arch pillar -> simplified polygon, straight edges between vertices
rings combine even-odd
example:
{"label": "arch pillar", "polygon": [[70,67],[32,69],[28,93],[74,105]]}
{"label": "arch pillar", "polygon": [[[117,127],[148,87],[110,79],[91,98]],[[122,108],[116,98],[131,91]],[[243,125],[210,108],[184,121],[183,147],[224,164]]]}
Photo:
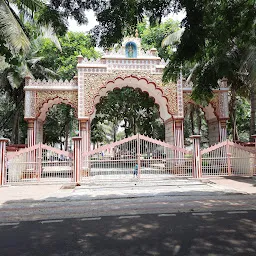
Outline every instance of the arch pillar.
{"label": "arch pillar", "polygon": [[174,145],[174,123],[173,119],[168,119],[168,120],[164,122],[165,128],[165,142],[169,144]]}
{"label": "arch pillar", "polygon": [[35,137],[36,141],[35,143],[37,144],[41,142],[42,144],[43,142],[43,124],[44,122],[42,120],[38,119],[35,122]]}
{"label": "arch pillar", "polygon": [[220,119],[219,122],[219,142],[226,141],[227,139],[227,119]]}
{"label": "arch pillar", "polygon": [[176,118],[178,119],[174,119],[174,145],[180,148],[184,148],[184,128],[183,130],[184,123],[184,119],[182,118]]}
{"label": "arch pillar", "polygon": [[79,122],[79,136],[82,138],[81,143],[81,148],[82,154],[89,151],[90,149],[90,120],[88,119],[80,119]]}
{"label": "arch pillar", "polygon": [[28,118],[30,119],[26,119],[27,123],[28,123],[27,134],[27,143],[28,147],[32,147],[31,146],[35,145],[35,137],[36,139],[35,132],[35,119],[33,118]]}
{"label": "arch pillar", "polygon": [[218,143],[220,139],[219,132],[220,128],[219,130],[219,122],[217,118],[212,118],[214,119],[208,120],[208,129],[209,141],[209,145],[213,145]]}

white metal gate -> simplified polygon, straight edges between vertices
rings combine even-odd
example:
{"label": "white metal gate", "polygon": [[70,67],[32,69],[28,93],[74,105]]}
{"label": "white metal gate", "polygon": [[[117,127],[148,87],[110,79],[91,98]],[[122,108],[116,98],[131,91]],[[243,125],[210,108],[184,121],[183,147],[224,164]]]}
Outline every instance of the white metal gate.
{"label": "white metal gate", "polygon": [[153,178],[157,175],[164,175],[168,177],[175,176],[192,177],[192,152],[183,148],[179,148],[161,141],[149,138],[142,135],[135,135],[133,136],[98,148],[89,152],[84,153],[82,157],[82,180],[89,179],[110,179],[114,178],[123,179],[130,179],[134,177],[143,178]]}
{"label": "white metal gate", "polygon": [[227,141],[222,142],[215,145],[206,149],[201,150],[202,168],[202,176],[223,176],[227,175],[246,176],[252,176],[254,172],[255,168],[255,150],[247,147],[245,147],[227,140]]}
{"label": "white metal gate", "polygon": [[9,153],[7,156],[7,167],[5,171],[4,179],[4,183],[8,183],[15,184],[19,183],[44,182],[69,182],[73,180],[73,155],[71,152],[63,151],[40,143],[36,145],[29,148],[26,148],[14,153]]}

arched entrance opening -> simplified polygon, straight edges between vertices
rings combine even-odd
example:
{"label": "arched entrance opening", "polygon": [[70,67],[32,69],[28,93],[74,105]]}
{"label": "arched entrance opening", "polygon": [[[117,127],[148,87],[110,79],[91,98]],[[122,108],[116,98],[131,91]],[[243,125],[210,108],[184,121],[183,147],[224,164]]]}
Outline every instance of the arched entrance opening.
{"label": "arched entrance opening", "polygon": [[[139,76],[131,75],[126,75],[121,77],[119,76],[113,77],[111,80],[109,79],[99,86],[97,92],[91,92],[91,95],[94,95],[94,98],[88,97],[88,101],[85,108],[90,109],[89,115],[89,120],[80,120],[80,128],[82,127],[82,130],[80,129],[80,134],[82,138],[86,138],[82,142],[83,148],[88,148],[88,141],[86,141],[89,136],[85,134],[90,132],[88,127],[87,129],[85,124],[89,124],[94,118],[96,114],[96,106],[102,105],[101,100],[113,91],[115,91],[113,95],[118,94],[118,89],[122,93],[131,91],[137,92],[137,96],[141,95],[142,100],[144,96],[144,105],[151,104],[152,106],[155,105],[154,109],[156,117],[158,122],[164,122],[164,127],[169,126],[170,120],[174,121],[174,114],[176,114],[176,102],[169,102],[172,98],[176,100],[176,91],[171,88],[165,87],[159,87],[155,80],[151,81],[147,78]],[[130,135],[140,132],[149,136],[163,140],[167,137],[164,135],[156,135],[159,131],[151,128],[151,134],[150,131],[150,127],[148,127],[148,132],[145,132],[146,129],[139,129],[135,127],[131,133],[127,128],[125,136],[126,138],[130,132]],[[172,125],[171,132],[168,128],[168,134],[167,138],[168,142],[174,143],[174,128]],[[146,125],[147,120],[142,118],[137,121],[140,121],[140,126]],[[124,129],[128,124],[127,118],[123,117],[123,121]],[[122,99],[124,103],[128,108],[127,102],[127,98],[124,94]],[[113,104],[112,110],[110,110],[114,112],[118,112]],[[136,103],[136,98],[129,100],[133,100],[133,103]],[[90,103],[92,107],[86,107]],[[137,119],[141,116],[137,113]],[[182,130],[181,128],[178,132],[181,134]],[[167,129],[162,128],[162,132]],[[121,102],[119,105],[122,106]],[[136,97],[136,92],[134,96]],[[183,140],[180,141],[183,143]]]}
{"label": "arched entrance opening", "polygon": [[112,91],[109,91],[106,96],[102,96],[96,105],[91,126],[91,141],[94,143],[109,143],[132,136],[139,133],[155,139],[163,140],[165,139],[164,128],[164,122],[160,116],[159,105],[156,104],[154,98],[149,96],[148,92],[142,92],[142,90],[138,88],[134,89],[133,87],[124,87],[122,88],[116,88]]}
{"label": "arched entrance opening", "polygon": [[70,151],[72,147],[72,138],[77,134],[78,130],[77,111],[67,100],[60,98],[55,98],[49,100],[43,104],[39,112],[35,123],[36,135],[36,143],[41,142],[66,151]]}
{"label": "arched entrance opening", "polygon": [[185,146],[190,146],[192,142],[191,141],[190,137],[193,135],[201,135],[201,145],[209,146],[209,136],[208,123],[206,117],[210,117],[205,115],[210,114],[206,112],[203,111],[207,111],[199,105],[195,104],[191,102],[191,103],[187,104],[186,108],[184,110],[184,136]]}

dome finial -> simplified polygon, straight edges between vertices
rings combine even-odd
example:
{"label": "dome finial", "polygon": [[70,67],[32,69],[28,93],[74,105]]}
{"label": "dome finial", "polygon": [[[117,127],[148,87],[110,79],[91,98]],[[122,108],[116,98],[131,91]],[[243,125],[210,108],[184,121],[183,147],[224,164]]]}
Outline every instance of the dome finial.
{"label": "dome finial", "polygon": [[138,29],[136,29],[135,32],[135,37],[138,38],[139,36]]}

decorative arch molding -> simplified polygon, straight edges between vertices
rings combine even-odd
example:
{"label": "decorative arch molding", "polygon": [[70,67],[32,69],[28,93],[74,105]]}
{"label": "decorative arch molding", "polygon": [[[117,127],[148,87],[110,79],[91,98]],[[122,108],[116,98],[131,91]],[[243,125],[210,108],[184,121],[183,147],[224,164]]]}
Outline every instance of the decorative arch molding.
{"label": "decorative arch molding", "polygon": [[90,116],[94,113],[95,109],[95,105],[99,102],[100,98],[105,95],[109,91],[111,91],[115,88],[131,87],[135,89],[138,88],[145,92],[148,92],[149,96],[154,98],[156,103],[160,106],[160,113],[161,117],[165,120],[173,116],[176,116],[178,112],[177,99],[177,88],[174,83],[170,83],[166,85],[163,85],[162,80],[162,75],[155,74],[151,74],[144,72],[137,72],[129,73],[122,71],[106,74],[93,74],[87,75],[84,79],[84,93],[83,97],[84,101],[79,101],[79,110],[81,110],[78,116]]}
{"label": "decorative arch molding", "polygon": [[70,106],[74,108],[75,110],[75,114],[77,118],[77,107],[73,105],[75,104],[69,102],[68,100],[57,97],[58,98],[51,99],[44,103],[41,108],[38,117],[37,115],[38,120],[39,120],[43,122],[45,121],[47,114],[47,113],[51,107],[52,108],[55,105],[61,104],[65,104]]}
{"label": "decorative arch molding", "polygon": [[148,94],[149,96],[150,97],[154,99],[155,103],[159,106],[159,110],[160,116],[163,120],[165,120],[172,117],[173,113],[169,113],[167,108],[168,104],[168,100],[164,95],[163,97],[163,92],[152,83],[148,83],[148,81],[143,78],[142,79],[138,79],[134,77],[130,77],[122,78],[118,78],[113,81],[108,82],[106,86],[100,88],[99,93],[94,99],[94,105],[93,114],[95,114],[95,109],[96,105],[100,102],[101,97],[102,97],[106,96],[109,91],[113,91],[115,89],[121,89],[125,87],[133,88],[134,89],[138,89]]}
{"label": "decorative arch molding", "polygon": [[35,115],[43,121],[45,117],[48,110],[54,105],[63,103],[72,106],[75,110],[76,114],[78,111],[78,103],[77,105],[78,99],[78,95],[77,91],[38,91],[36,94],[36,98]]}

